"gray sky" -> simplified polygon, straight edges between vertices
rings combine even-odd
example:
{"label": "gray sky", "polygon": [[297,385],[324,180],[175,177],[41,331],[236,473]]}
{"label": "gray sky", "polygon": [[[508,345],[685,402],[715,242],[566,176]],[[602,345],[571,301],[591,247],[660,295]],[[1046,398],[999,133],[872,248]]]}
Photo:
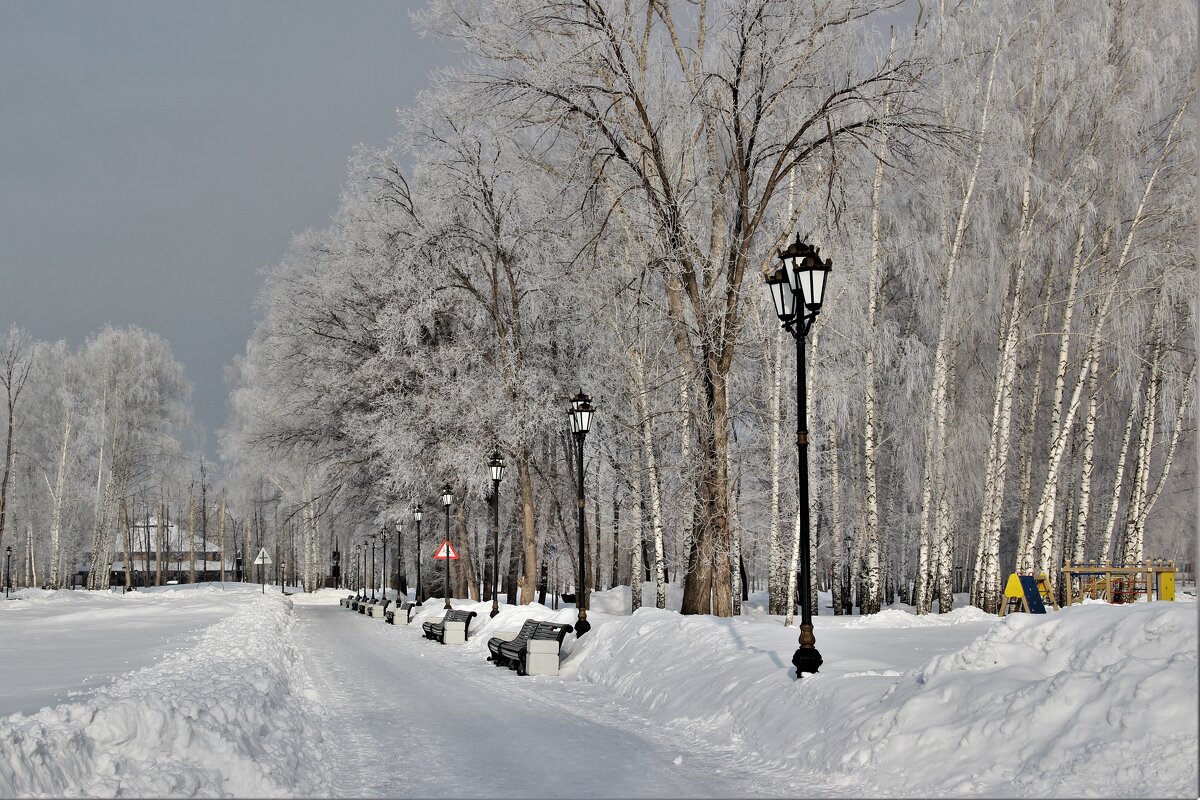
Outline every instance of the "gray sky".
{"label": "gray sky", "polygon": [[281,259],[293,233],[329,223],[354,145],[383,146],[396,131],[395,109],[409,104],[428,83],[429,71],[459,59],[448,43],[418,37],[407,17],[416,2],[280,2],[273,0],[162,2],[77,2],[0,0],[0,327],[14,322],[39,339],[64,339],[76,346],[105,323],[136,324],[167,337],[193,384],[196,419],[209,430],[208,451],[225,416],[223,369],[242,350],[253,326],[260,269]]}

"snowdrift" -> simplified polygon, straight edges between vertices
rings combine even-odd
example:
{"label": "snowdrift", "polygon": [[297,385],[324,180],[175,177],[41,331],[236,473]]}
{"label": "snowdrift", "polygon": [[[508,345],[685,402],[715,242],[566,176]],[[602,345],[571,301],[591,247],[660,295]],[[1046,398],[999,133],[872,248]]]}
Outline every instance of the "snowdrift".
{"label": "snowdrift", "polygon": [[846,635],[870,636],[889,629],[918,628],[921,636],[937,635],[930,628],[991,619],[983,634],[960,649],[933,658],[914,670],[839,671],[836,662],[817,675],[793,680],[789,661],[796,629],[785,629],[790,644],[779,648],[761,623],[683,616],[671,611],[640,609],[631,617],[607,619],[574,646],[563,671],[622,694],[667,728],[682,727],[717,742],[738,742],[751,757],[822,774],[825,781],[877,796],[1197,796],[1197,608],[1194,602],[1125,605],[1089,604],[1046,615],[1011,615],[1000,621],[970,607],[946,615],[918,617],[898,611],[837,621],[838,628],[818,628],[818,643],[832,642],[826,661]]}
{"label": "snowdrift", "polygon": [[[298,795],[319,796],[322,735],[310,721],[315,698],[290,640],[291,603],[277,595],[247,595],[245,607],[205,630],[194,647],[171,653],[152,665],[120,677],[82,702],[47,707],[31,715],[13,714],[0,721],[0,796],[273,796]],[[61,592],[49,602],[71,602],[70,593]]]}

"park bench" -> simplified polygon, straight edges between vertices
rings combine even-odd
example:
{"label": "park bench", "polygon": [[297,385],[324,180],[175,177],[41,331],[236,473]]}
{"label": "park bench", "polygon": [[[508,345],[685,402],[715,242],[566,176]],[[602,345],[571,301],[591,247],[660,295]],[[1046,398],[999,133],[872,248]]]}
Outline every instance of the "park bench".
{"label": "park bench", "polygon": [[493,663],[498,666],[506,666],[517,671],[519,675],[558,675],[560,650],[565,636],[573,630],[571,624],[526,620],[519,632],[508,631],[500,632],[489,640],[488,645]]}
{"label": "park bench", "polygon": [[362,601],[362,598],[356,595],[350,602],[348,606],[352,611],[357,612]]}
{"label": "park bench", "polygon": [[367,613],[370,617],[377,618],[383,618],[390,601],[386,598],[383,598],[381,602],[373,604],[368,604],[367,609]]}
{"label": "park bench", "polygon": [[471,618],[476,617],[476,612],[452,609],[447,610],[442,620],[437,622],[426,622],[422,625],[425,637],[443,644],[461,644],[465,643]]}
{"label": "park bench", "polygon": [[351,604],[356,597],[352,594],[347,596],[339,601],[339,605],[345,608],[350,608]]}
{"label": "park bench", "polygon": [[[392,624],[398,624],[407,625],[411,620],[411,610],[417,606],[413,601],[406,601],[400,604],[394,604],[391,609],[385,610],[384,615],[385,622]],[[398,614],[402,618],[398,621],[396,618]]]}

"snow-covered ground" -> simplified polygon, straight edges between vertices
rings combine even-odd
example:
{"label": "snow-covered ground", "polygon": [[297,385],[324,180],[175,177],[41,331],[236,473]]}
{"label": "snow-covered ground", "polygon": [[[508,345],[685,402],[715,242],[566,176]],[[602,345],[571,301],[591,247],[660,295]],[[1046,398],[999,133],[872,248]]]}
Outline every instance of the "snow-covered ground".
{"label": "snow-covered ground", "polygon": [[505,607],[491,620],[489,604],[455,599],[454,606],[478,611],[467,645],[446,648],[421,638],[420,621],[441,616],[441,601],[426,603],[409,627],[390,626],[340,608],[336,590],[287,596],[251,585],[227,584],[128,594],[24,591],[0,607],[0,796],[124,796],[723,797],[872,796],[1197,797],[1197,604],[1185,594],[1179,602],[1119,606],[1091,603],[1040,616],[993,617],[971,608],[921,618],[896,608],[871,617],[816,617],[817,644],[825,660],[820,673],[795,680],[790,663],[798,631],[763,612],[757,596],[740,619],[689,617],[648,607],[628,615],[628,587],[594,595],[591,634],[566,640],[561,676],[520,677],[485,662],[491,632],[516,629],[527,616],[573,622],[574,608]]}

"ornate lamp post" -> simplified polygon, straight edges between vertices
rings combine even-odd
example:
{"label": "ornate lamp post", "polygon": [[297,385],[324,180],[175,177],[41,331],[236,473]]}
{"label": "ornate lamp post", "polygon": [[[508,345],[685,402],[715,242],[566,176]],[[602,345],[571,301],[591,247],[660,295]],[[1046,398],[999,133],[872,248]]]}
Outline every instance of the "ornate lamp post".
{"label": "ornate lamp post", "polygon": [[577,472],[578,526],[579,564],[579,578],[576,590],[576,603],[578,611],[578,618],[575,627],[576,636],[580,637],[590,630],[590,624],[587,620],[585,544],[584,444],[595,410],[590,401],[592,399],[581,391],[571,401],[570,415],[572,432],[576,440]]}
{"label": "ornate lamp post", "polygon": [[[443,486],[441,498],[445,513],[445,521],[446,541],[449,542],[450,530],[450,507],[453,501],[453,494],[450,486],[447,484]],[[449,558],[443,559],[444,567],[444,580],[445,600],[444,609],[450,610],[451,606],[449,598],[450,591],[449,582]]]}
{"label": "ornate lamp post", "polygon": [[[766,279],[779,320],[796,341],[797,405],[797,435],[799,468],[800,560],[800,583],[798,591],[802,613],[798,648],[792,658],[798,678],[804,673],[816,673],[823,661],[815,646],[810,603],[811,588],[807,418],[805,344],[809,330],[820,312],[828,276],[831,269],[831,260],[820,261],[819,248],[808,245],[798,234],[795,241],[778,255],[783,265]],[[803,308],[797,306],[797,298],[803,301]]]}
{"label": "ornate lamp post", "polygon": [[493,484],[493,490],[491,500],[492,509],[493,537],[492,592],[492,609],[489,617],[494,617],[499,613],[498,604],[498,569],[499,547],[498,543],[499,527],[498,515],[499,505],[499,486],[505,470],[505,464],[498,451],[493,453],[488,463]]}
{"label": "ornate lamp post", "polygon": [[407,599],[407,585],[403,560],[402,535],[402,523],[398,517],[394,522],[394,528],[397,542],[396,549],[398,569],[397,572],[397,596],[396,601],[397,607]]}
{"label": "ornate lamp post", "polygon": [[360,584],[362,588],[362,599],[365,603],[367,597],[366,587],[369,579],[367,570],[368,554],[368,541],[365,537],[361,543],[361,561]]}
{"label": "ornate lamp post", "polygon": [[375,593],[377,585],[375,563],[375,558],[376,542],[380,533],[373,533],[368,536],[370,540],[370,569],[371,591],[371,600],[373,604],[377,602]]}
{"label": "ornate lamp post", "polygon": [[386,555],[388,539],[388,531],[386,525],[381,530],[379,535],[381,542],[381,553],[380,566],[381,570],[380,579],[380,586],[381,602],[386,603],[386,591],[388,579],[387,572],[387,560]]}
{"label": "ornate lamp post", "polygon": [[414,502],[412,509],[412,515],[416,524],[416,579],[415,606],[423,606],[422,598],[421,569],[421,562],[423,557],[421,554],[421,540],[420,527],[423,515],[421,508]]}

